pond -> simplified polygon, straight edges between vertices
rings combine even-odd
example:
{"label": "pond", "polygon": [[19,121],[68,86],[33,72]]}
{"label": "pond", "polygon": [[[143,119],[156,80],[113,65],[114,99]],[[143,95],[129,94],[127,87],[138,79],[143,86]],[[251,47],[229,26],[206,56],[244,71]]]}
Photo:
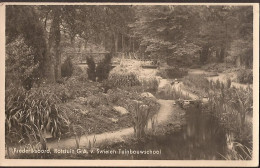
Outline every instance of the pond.
{"label": "pond", "polygon": [[[160,136],[150,136],[141,142],[137,142],[116,144],[107,148],[112,149],[118,151],[117,154],[110,155],[106,155],[98,154],[97,158],[104,159],[124,159],[147,160],[213,160],[224,159],[220,154],[224,155],[227,147],[226,142],[225,133],[214,117],[208,114],[203,113],[199,108],[192,107],[187,109],[185,114],[186,122],[179,131],[165,134],[167,135]],[[141,154],[140,155],[141,151],[151,151],[155,154]],[[135,154],[125,154],[131,151],[136,151]],[[119,150],[124,151],[124,154],[120,153],[119,155]],[[136,152],[139,151],[139,154]]]}

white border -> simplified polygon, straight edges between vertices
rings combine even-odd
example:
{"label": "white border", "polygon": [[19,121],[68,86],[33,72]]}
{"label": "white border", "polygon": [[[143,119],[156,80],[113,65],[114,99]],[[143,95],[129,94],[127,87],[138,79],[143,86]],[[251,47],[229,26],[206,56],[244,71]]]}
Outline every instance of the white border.
{"label": "white border", "polygon": [[[259,103],[258,105],[259,99],[259,3],[77,3],[63,3],[57,2],[49,3],[15,2],[9,2],[7,3],[0,3],[0,21],[1,25],[0,30],[0,44],[1,48],[0,52],[1,58],[0,65],[1,69],[0,74],[0,86],[1,90],[0,103],[1,110],[0,119],[0,137],[2,137],[0,140],[0,166],[67,166],[134,166],[198,166],[202,167],[209,166],[220,167],[224,166],[227,167],[231,166],[239,167],[258,166],[259,164]],[[253,6],[254,14],[254,31],[253,29],[254,37],[253,39],[254,43],[254,60],[253,58],[254,80],[253,84],[254,90],[254,100],[253,109],[254,113],[253,122],[253,159],[250,161],[219,161],[199,160],[193,161],[181,160],[59,160],[27,159],[29,160],[21,159],[5,159],[5,152],[4,142],[5,138],[4,129],[5,118],[4,109],[5,105],[4,102],[5,70],[5,5],[210,5],[208,6],[217,5],[246,6]]]}

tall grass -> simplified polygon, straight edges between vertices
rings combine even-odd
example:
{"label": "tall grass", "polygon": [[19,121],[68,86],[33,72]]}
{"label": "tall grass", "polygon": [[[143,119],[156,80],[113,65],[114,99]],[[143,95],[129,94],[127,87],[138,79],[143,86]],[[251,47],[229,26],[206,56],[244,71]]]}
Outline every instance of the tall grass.
{"label": "tall grass", "polygon": [[253,89],[250,87],[245,88],[247,89],[231,87],[231,80],[227,79],[226,83],[220,82],[219,80],[213,81],[208,81],[204,75],[193,75],[184,78],[183,84],[190,88],[197,89],[198,92],[202,92],[208,96],[209,100],[209,107],[211,112],[218,116],[221,121],[227,126],[232,125],[233,129],[244,128],[245,124],[245,116],[249,113],[251,108],[253,104]]}
{"label": "tall grass", "polygon": [[156,97],[163,99],[171,100],[186,99],[191,99],[191,98],[188,93],[184,93],[180,87],[173,87],[169,85],[170,86],[165,87],[164,90],[159,91],[156,95]]}
{"label": "tall grass", "polygon": [[[253,92],[252,88],[249,87],[246,89],[241,88],[239,89],[232,87],[233,88],[225,89],[221,89],[221,91],[214,91],[209,93],[209,103],[210,111],[219,118],[222,123],[230,130],[234,131],[239,135],[243,135],[242,133],[245,131],[249,131],[247,127],[249,127],[248,123],[246,123],[246,115],[252,112],[251,108],[253,104]],[[253,134],[250,130],[249,134]]]}
{"label": "tall grass", "polygon": [[[213,81],[207,81],[206,76],[199,75],[195,75],[190,77],[186,77],[183,83],[190,88],[197,89],[198,92],[202,92],[207,95],[209,100],[207,106],[210,113],[218,118],[220,122],[227,132],[234,132],[234,138],[232,144],[235,141],[252,141],[252,123],[246,121],[246,116],[252,114],[253,98],[253,91],[252,87],[243,88],[239,88],[231,87],[231,80],[227,79],[226,83],[220,82],[219,80]],[[247,152],[248,156],[240,156],[242,150],[242,154],[243,152],[251,147],[246,147],[241,144],[235,143],[238,146],[234,149],[230,149],[227,155],[227,159],[242,159],[246,157],[247,159],[251,157],[251,153],[249,149]],[[240,152],[236,151],[239,150]]]}
{"label": "tall grass", "polygon": [[145,135],[145,131],[147,128],[149,113],[150,113],[149,108],[148,106],[143,104],[143,103],[137,101],[133,101],[133,102],[130,106],[132,107],[130,107],[133,113],[134,113],[133,118],[134,130],[135,134],[138,139],[143,138]]}
{"label": "tall grass", "polygon": [[221,154],[219,154],[221,157],[227,160],[252,160],[252,156],[253,152],[252,147],[248,147],[238,142],[232,142],[232,147],[228,148],[226,152],[225,156]]}
{"label": "tall grass", "polygon": [[128,105],[128,109],[131,113],[132,115],[134,130],[136,138],[139,139],[143,138],[146,134],[148,130],[148,123],[150,119],[151,121],[151,128],[154,129],[154,126],[156,123],[153,117],[154,117],[155,113],[157,113],[160,107],[159,105],[154,99],[150,98],[146,98],[142,100],[144,101],[132,100]]}
{"label": "tall grass", "polygon": [[58,105],[56,105],[62,101],[55,94],[50,92],[44,88],[31,89],[29,92],[21,88],[17,90],[17,88],[13,87],[6,89],[6,99],[5,108],[6,106],[5,115],[6,116],[5,123],[5,133],[6,141],[7,145],[20,144],[24,144],[28,142],[31,144],[35,144],[39,142],[42,144],[42,149],[46,148],[46,133],[50,132],[53,137],[56,138],[60,137],[62,133],[66,128],[64,124],[64,117],[62,117],[61,112]]}

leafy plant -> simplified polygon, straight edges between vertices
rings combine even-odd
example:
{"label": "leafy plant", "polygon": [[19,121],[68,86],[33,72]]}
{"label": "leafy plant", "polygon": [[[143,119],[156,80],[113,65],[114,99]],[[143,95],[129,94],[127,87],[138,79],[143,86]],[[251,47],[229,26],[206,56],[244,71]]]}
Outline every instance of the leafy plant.
{"label": "leafy plant", "polygon": [[224,155],[226,156],[224,156],[220,154],[224,159],[229,160],[252,160],[252,156],[253,152],[252,148],[246,146],[238,142],[232,142],[233,144],[231,149],[228,149],[227,153]]}
{"label": "leafy plant", "polygon": [[58,105],[56,105],[62,101],[55,94],[50,92],[44,88],[31,89],[29,92],[21,88],[18,91],[16,87],[11,87],[6,90],[6,104],[5,113],[6,117],[5,121],[6,127],[5,126],[6,142],[10,145],[20,143],[24,143],[28,142],[32,143],[40,141],[44,147],[46,133],[49,131],[54,138],[59,138],[64,130],[65,127],[64,122],[65,118],[61,116],[61,112]]}

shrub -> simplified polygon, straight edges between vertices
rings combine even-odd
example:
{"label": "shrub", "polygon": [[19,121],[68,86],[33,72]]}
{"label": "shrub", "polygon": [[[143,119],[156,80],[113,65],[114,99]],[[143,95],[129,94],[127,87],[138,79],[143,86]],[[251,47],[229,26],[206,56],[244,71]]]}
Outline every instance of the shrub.
{"label": "shrub", "polygon": [[87,104],[94,108],[95,108],[100,105],[101,101],[101,100],[100,96],[92,95],[88,97],[87,98]]}
{"label": "shrub", "polygon": [[169,78],[168,77],[167,73],[165,69],[159,69],[161,70],[157,71],[156,75],[161,77],[165,79]]}
{"label": "shrub", "polygon": [[74,70],[72,62],[70,58],[71,57],[67,57],[63,64],[61,66],[61,76],[64,77],[71,77],[73,73],[73,68]]}
{"label": "shrub", "polygon": [[81,77],[70,77],[66,82],[64,86],[69,90],[70,97],[73,99],[73,98],[80,97],[84,97],[92,95],[98,93],[102,91],[101,88],[101,84],[95,82],[85,81],[81,81]]}
{"label": "shrub", "polygon": [[163,78],[169,78],[171,79],[176,78],[180,78],[188,74],[188,71],[187,70],[175,67],[173,68],[160,69],[158,73],[156,74],[162,77]]}
{"label": "shrub", "polygon": [[205,88],[208,89],[212,83],[211,83],[206,79],[205,75],[195,74],[193,75],[191,75],[184,77],[183,82],[183,84],[189,87],[193,87],[193,86],[198,88],[205,89]]}
{"label": "shrub", "polygon": [[252,84],[253,82],[253,71],[250,69],[240,69],[242,70],[238,71],[237,76],[237,80],[239,83],[248,84]]}
{"label": "shrub", "polygon": [[84,82],[88,81],[87,68],[82,68],[78,66],[74,66],[73,75],[73,77],[79,81]]}
{"label": "shrub", "polygon": [[108,78],[109,73],[111,69],[111,64],[112,56],[109,52],[109,54],[106,54],[104,59],[97,65],[96,70],[96,75],[98,78],[98,80],[99,82],[104,80]]}
{"label": "shrub", "polygon": [[108,80],[110,84],[114,87],[129,87],[137,85],[140,85],[140,82],[137,77],[134,73],[130,73],[126,74],[122,73],[114,73],[110,75]]}
{"label": "shrub", "polygon": [[88,78],[93,81],[96,81],[96,65],[92,56],[91,57],[87,57],[87,61],[88,69],[87,70]]}
{"label": "shrub", "polygon": [[139,82],[138,77],[136,73],[130,71],[126,68],[118,66],[113,69],[109,75],[108,80],[108,84],[112,87],[130,87],[134,86],[141,85],[140,80]]}
{"label": "shrub", "polygon": [[195,64],[194,64],[189,67],[192,69],[196,69],[201,68],[201,65]]}
{"label": "shrub", "polygon": [[6,84],[9,85],[9,83],[16,83],[23,86],[25,89],[30,90],[33,85],[34,80],[39,77],[38,70],[39,72],[39,64],[34,62],[34,52],[30,47],[26,45],[23,38],[19,36],[16,40],[6,46]]}
{"label": "shrub", "polygon": [[71,75],[75,76],[79,76],[85,73],[83,69],[82,68],[78,66],[74,66],[73,69],[73,74]]}
{"label": "shrub", "polygon": [[143,88],[145,92],[151,92],[155,93],[158,89],[159,84],[158,80],[154,77],[149,77],[151,78],[145,78],[141,80],[141,83]]}

